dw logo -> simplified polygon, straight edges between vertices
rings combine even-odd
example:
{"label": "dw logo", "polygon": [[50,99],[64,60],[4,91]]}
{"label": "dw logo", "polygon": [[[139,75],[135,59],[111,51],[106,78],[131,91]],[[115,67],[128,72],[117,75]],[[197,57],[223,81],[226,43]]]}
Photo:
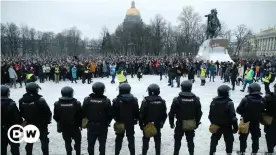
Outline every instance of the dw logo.
{"label": "dw logo", "polygon": [[16,143],[22,143],[20,142],[25,141],[27,143],[33,143],[37,141],[39,139],[40,135],[39,129],[36,126],[32,125],[28,125],[23,128],[21,125],[14,125],[10,127],[8,131],[8,137],[11,142]]}

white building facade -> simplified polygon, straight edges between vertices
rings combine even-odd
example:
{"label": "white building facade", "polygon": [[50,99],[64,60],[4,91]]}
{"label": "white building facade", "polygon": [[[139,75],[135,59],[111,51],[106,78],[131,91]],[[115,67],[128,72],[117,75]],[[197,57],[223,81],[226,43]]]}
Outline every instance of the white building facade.
{"label": "white building facade", "polygon": [[269,29],[262,31],[258,34],[255,35],[256,51],[256,55],[259,56],[276,56],[276,28],[269,28]]}

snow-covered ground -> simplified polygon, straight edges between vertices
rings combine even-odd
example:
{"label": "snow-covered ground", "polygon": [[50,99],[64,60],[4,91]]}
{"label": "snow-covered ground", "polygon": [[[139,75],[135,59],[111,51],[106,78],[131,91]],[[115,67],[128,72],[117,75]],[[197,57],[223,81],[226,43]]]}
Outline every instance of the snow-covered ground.
{"label": "snow-covered ground", "polygon": [[[209,153],[210,141],[210,137],[211,135],[208,129],[210,124],[208,118],[209,106],[211,101],[217,94],[217,87],[224,83],[221,82],[220,77],[216,77],[215,82],[209,82],[209,79],[206,80],[207,82],[205,86],[200,86],[200,80],[196,78],[196,82],[194,83],[192,92],[199,96],[201,101],[203,114],[201,122],[203,122],[196,131],[194,140],[195,144],[195,155],[205,155]],[[180,88],[172,88],[167,86],[167,78],[163,77],[162,81],[159,80],[159,76],[145,76],[139,82],[136,77],[132,79],[129,75],[128,78],[129,83],[132,87],[131,93],[137,97],[140,105],[143,97],[147,95],[146,90],[149,84],[155,83],[159,85],[161,89],[161,97],[166,100],[167,108],[168,113],[173,99],[180,92]],[[92,92],[92,85],[83,84],[79,80],[77,85],[69,81],[63,82],[63,81],[58,84],[52,82],[48,82],[41,84],[39,84],[42,88],[39,93],[44,96],[52,111],[53,111],[54,103],[61,96],[60,91],[62,87],[67,86],[73,87],[75,91],[75,98],[82,102],[85,97]],[[53,120],[49,127],[49,135],[50,141],[49,146],[51,155],[65,155],[66,153],[63,139],[61,134],[57,133],[56,122]],[[174,130],[170,128],[168,121],[167,120],[162,131],[162,155],[169,155],[173,154],[174,142]],[[114,98],[118,95],[118,84],[110,84],[111,79],[103,78],[92,79],[95,82],[99,81],[105,83],[106,87],[105,95],[112,100]],[[106,144],[106,155],[113,155],[115,147],[115,133],[112,127],[110,127]],[[142,146],[142,132],[137,124],[135,128],[135,146],[137,155],[141,154]],[[241,100],[247,93],[240,92],[241,86],[237,86],[235,91],[231,91],[231,97],[233,100],[236,108]],[[17,102],[25,92],[25,88],[19,88],[15,89],[11,89],[11,98]],[[87,146],[87,132],[85,128],[82,132],[82,154],[88,155]],[[259,152],[264,153],[266,150],[265,136],[263,132],[263,126],[261,126],[262,132],[262,136],[260,139],[260,147]],[[223,136],[217,147],[217,154],[225,154],[225,146]],[[187,138],[183,137],[180,154],[188,154],[186,139]],[[127,140],[125,137],[120,155],[128,155],[129,153],[127,144]],[[40,142],[35,142],[33,154],[38,155],[42,154],[40,147]],[[154,143],[153,138],[150,142],[148,154],[153,155],[155,154]],[[239,148],[239,143],[238,134],[235,135],[234,147],[233,151],[236,152]],[[251,152],[251,139],[249,135],[247,152]],[[25,155],[25,144],[21,144],[21,153]],[[98,143],[96,143],[95,149],[96,153],[94,154],[98,154]],[[264,88],[262,85],[262,92],[264,92]],[[188,79],[182,77],[181,80]],[[113,126],[114,121],[113,121],[111,126]],[[271,84],[271,91],[273,87]]]}

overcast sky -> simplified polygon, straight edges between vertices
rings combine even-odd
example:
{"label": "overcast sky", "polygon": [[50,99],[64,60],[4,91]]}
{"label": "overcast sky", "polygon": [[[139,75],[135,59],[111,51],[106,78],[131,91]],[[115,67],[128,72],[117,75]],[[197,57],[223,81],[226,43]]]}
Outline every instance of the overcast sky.
{"label": "overcast sky", "polygon": [[[5,1],[1,1],[1,23],[14,22],[19,25],[26,24],[40,31],[52,31],[56,33],[68,28],[75,26],[82,31],[82,35],[91,38],[95,38],[99,37],[103,26],[106,26],[110,32],[113,32],[119,24],[123,22],[127,9],[130,8],[131,0],[90,0],[66,1],[61,1]],[[145,23],[149,23],[151,18],[153,18],[156,14],[160,14],[168,21],[174,25],[178,24],[177,18],[184,6],[190,5],[202,16],[209,13],[212,8],[216,8],[218,12],[218,17],[220,21],[226,23],[227,27],[233,29],[240,24],[245,24],[255,32],[259,32],[261,29],[276,26],[276,0],[266,2],[258,1],[244,1],[242,2],[233,0],[229,1],[223,0],[210,1],[196,0],[135,0],[136,7],[141,13],[142,18]]]}

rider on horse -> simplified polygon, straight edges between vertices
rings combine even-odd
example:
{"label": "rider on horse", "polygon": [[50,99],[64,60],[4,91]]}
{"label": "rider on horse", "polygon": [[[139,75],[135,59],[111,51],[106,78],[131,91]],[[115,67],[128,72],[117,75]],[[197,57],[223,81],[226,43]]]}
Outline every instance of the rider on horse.
{"label": "rider on horse", "polygon": [[[212,9],[211,12],[212,13],[204,16],[207,17],[207,30],[206,32],[207,38],[208,40],[210,36],[210,38],[215,38],[217,36],[217,32],[220,31],[221,26],[219,21],[217,17],[217,11],[216,9]],[[220,28],[219,29],[219,30],[216,29]]]}

